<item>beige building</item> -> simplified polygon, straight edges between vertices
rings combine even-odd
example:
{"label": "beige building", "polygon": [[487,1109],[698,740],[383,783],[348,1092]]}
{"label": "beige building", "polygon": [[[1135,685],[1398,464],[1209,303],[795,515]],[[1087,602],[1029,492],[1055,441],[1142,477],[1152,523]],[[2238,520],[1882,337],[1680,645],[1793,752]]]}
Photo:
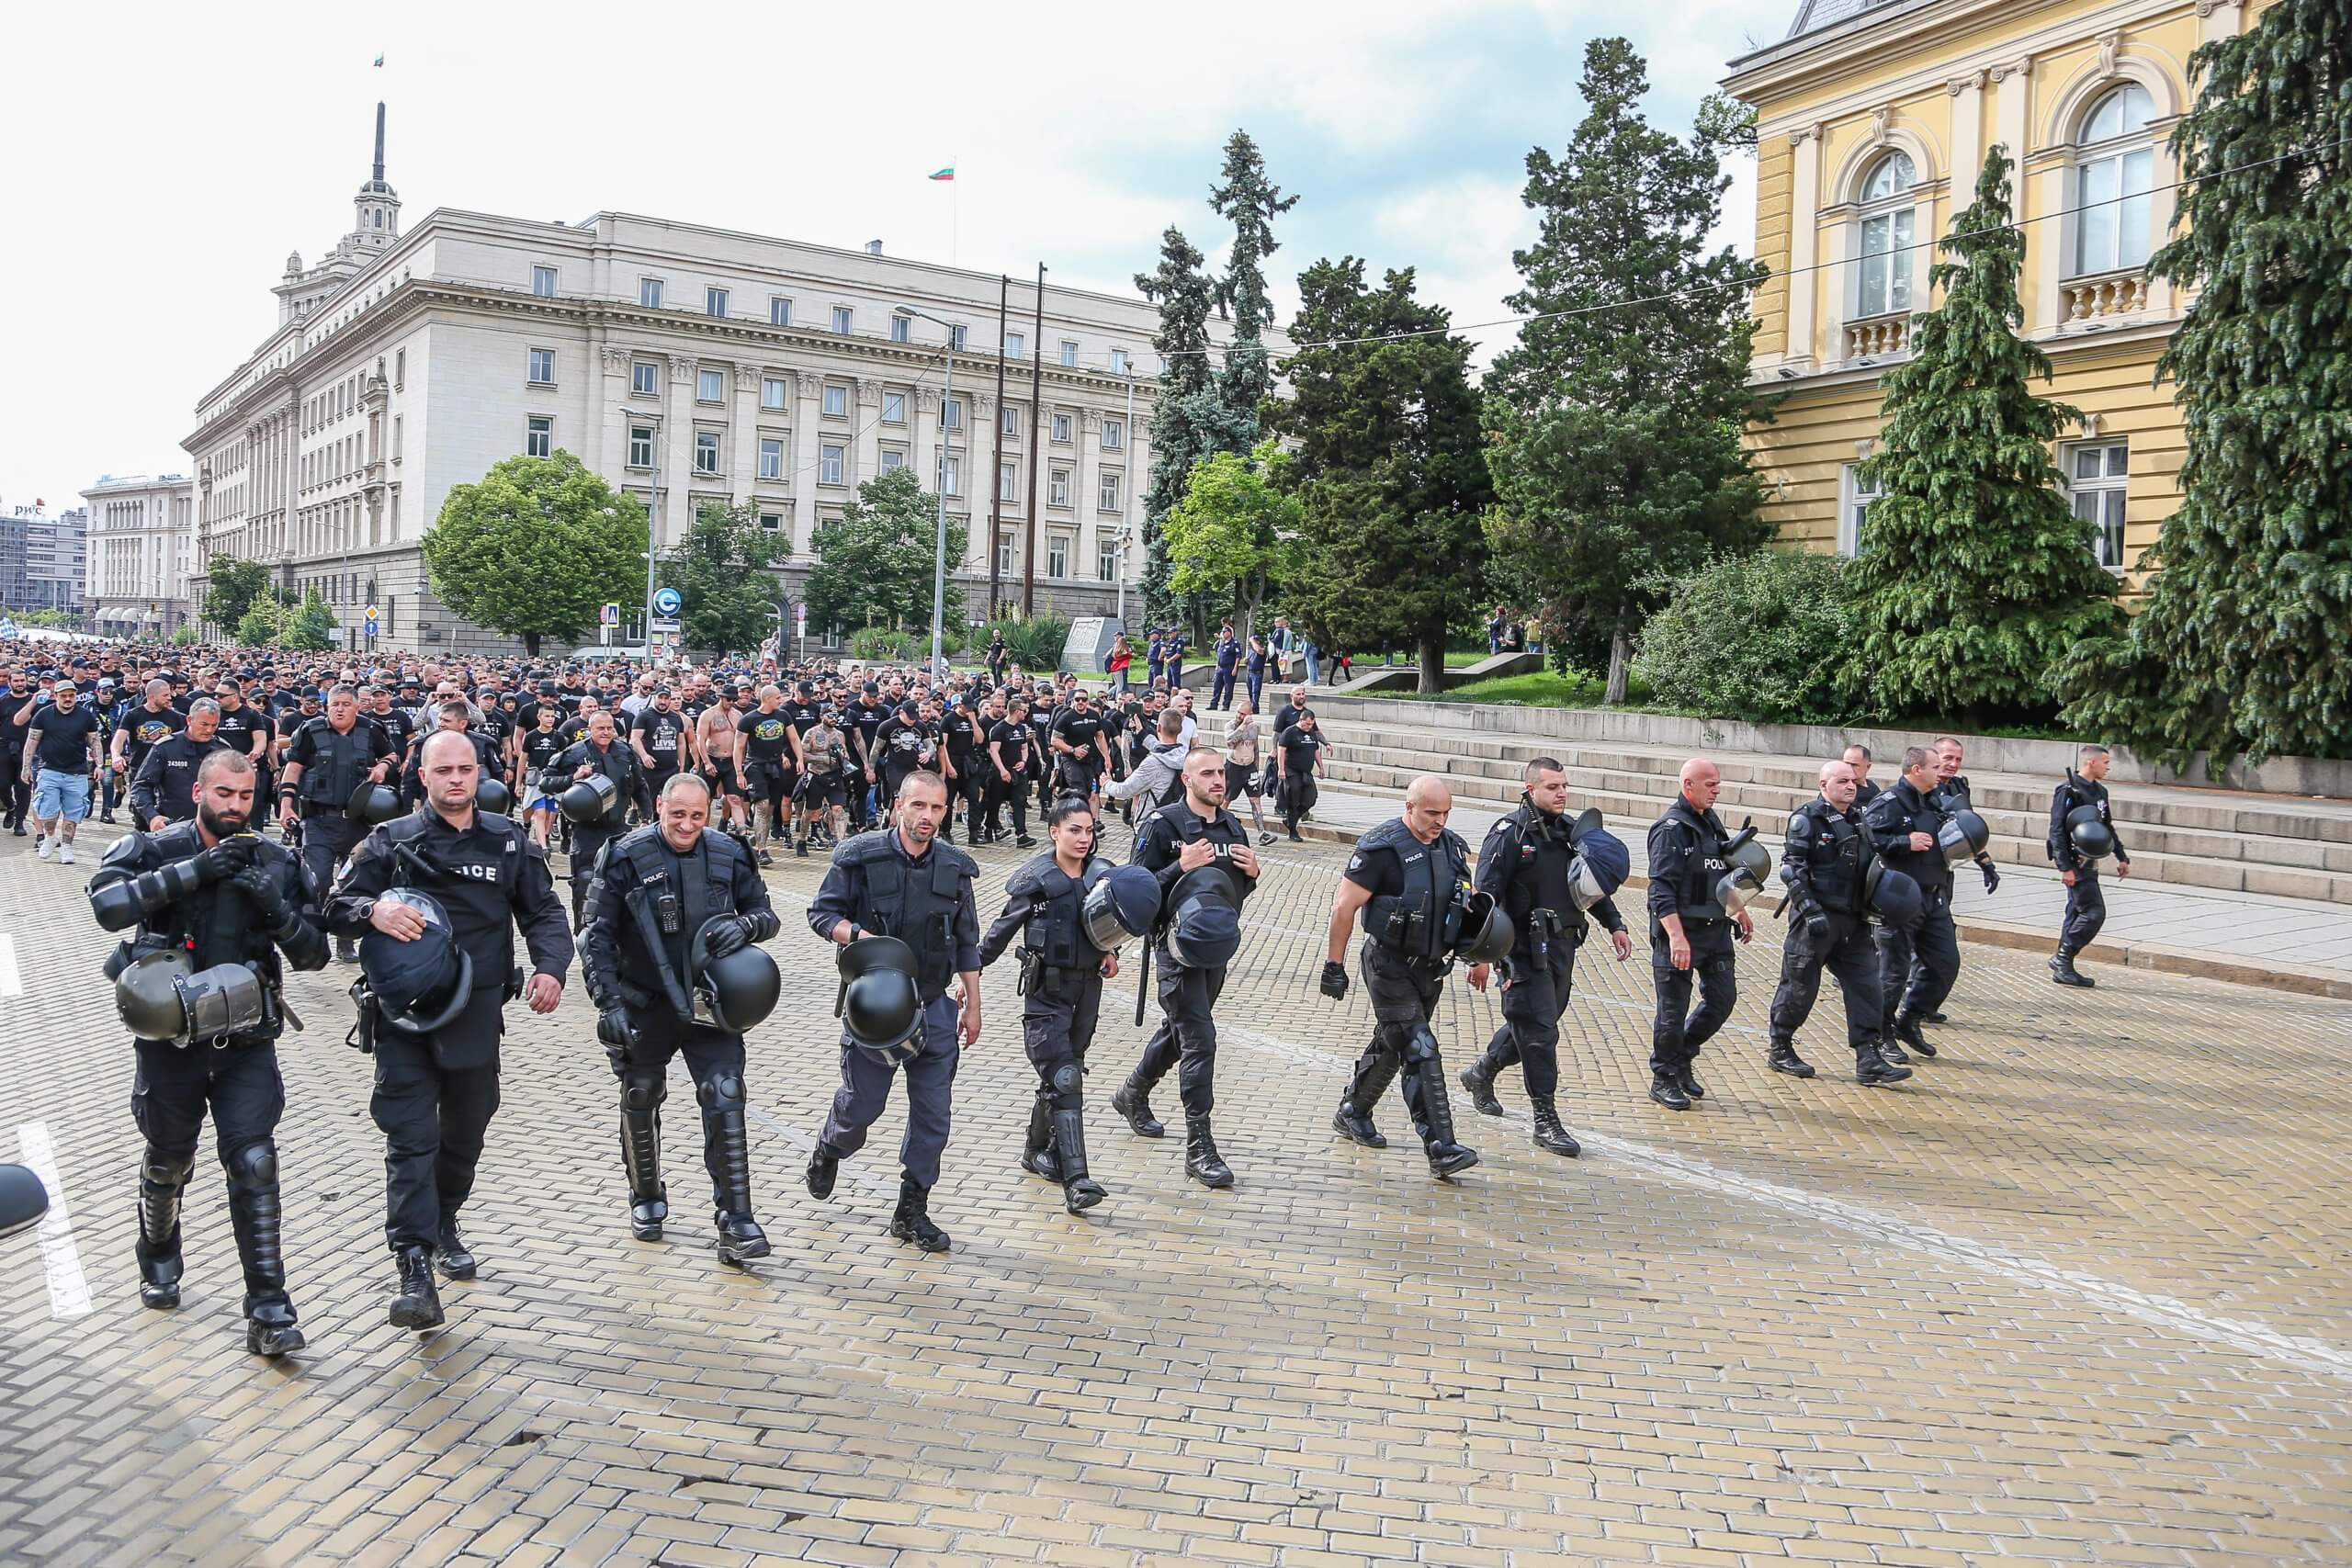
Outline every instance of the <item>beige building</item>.
{"label": "beige building", "polygon": [[88,512],[85,609],[94,630],[101,635],[153,640],[170,637],[195,614],[187,588],[195,539],[195,483],[187,475],[168,474],[158,477],[104,478],[81,493]]}
{"label": "beige building", "polygon": [[1804,0],[1787,39],[1733,62],[1725,88],[1758,109],[1760,178],[1756,253],[1773,273],[1758,296],[1753,378],[1781,399],[1776,420],[1750,433],[1769,499],[1765,514],[1785,542],[1851,554],[1873,495],[1855,477],[1881,431],[1881,373],[1908,354],[1911,314],[1929,307],[1933,245],[1970,201],[1986,148],[2001,143],[2016,162],[2015,216],[2025,227],[2024,333],[2051,355],[2057,376],[2043,390],[2086,413],[2054,455],[2105,564],[2128,572],[2177,504],[2182,424],[2170,385],[2153,385],[2154,365],[2188,302],[2143,267],[2172,225],[2177,171],[2165,138],[2190,103],[2187,62],[2197,46],[2250,25],[2250,6],[2236,0]]}

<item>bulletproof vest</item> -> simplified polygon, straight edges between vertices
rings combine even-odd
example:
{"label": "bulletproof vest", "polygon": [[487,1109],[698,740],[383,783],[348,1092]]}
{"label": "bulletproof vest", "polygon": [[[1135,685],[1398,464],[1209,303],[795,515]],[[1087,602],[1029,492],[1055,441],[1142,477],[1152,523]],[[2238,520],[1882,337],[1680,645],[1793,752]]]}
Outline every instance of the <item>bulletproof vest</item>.
{"label": "bulletproof vest", "polygon": [[863,893],[853,921],[869,932],[897,937],[914,949],[918,958],[917,990],[928,998],[943,992],[955,973],[954,919],[964,886],[978,872],[978,864],[951,845],[934,841],[922,861],[910,864],[901,861],[892,846],[895,832],[887,829],[853,838],[837,853],[836,863],[861,868]]}
{"label": "bulletproof vest", "polygon": [[[253,904],[230,879],[221,878],[142,919],[128,945],[134,950],[178,949],[187,953],[193,969],[198,972],[222,964],[245,963],[254,964],[264,979],[276,984],[280,975],[275,946],[254,919]],[[140,874],[200,853],[205,847],[198,826],[191,819],[145,836],[146,852],[136,859],[135,870]],[[255,847],[254,865],[277,874],[294,857],[284,846],[263,841]]]}
{"label": "bulletproof vest", "polygon": [[694,850],[680,856],[662,840],[658,828],[650,826],[634,831],[617,844],[616,852],[627,857],[636,874],[638,888],[631,897],[648,951],[667,966],[665,982],[675,981],[674,998],[684,999],[691,988],[687,951],[694,936],[711,917],[737,913],[733,894],[733,856],[741,852],[726,835],[705,830]]}
{"label": "bulletproof vest", "polygon": [[372,764],[365,720],[356,720],[349,733],[338,733],[323,716],[311,718],[298,734],[311,737],[306,749],[312,754],[299,784],[299,793],[304,801],[341,809],[346,804]]}
{"label": "bulletproof vest", "polygon": [[1095,968],[1102,957],[1083,937],[1083,917],[1086,889],[1083,880],[1071,878],[1047,855],[1022,866],[1008,882],[1007,894],[1035,899],[1035,907],[1024,928],[1023,945],[1049,967],[1060,969]]}
{"label": "bulletproof vest", "polygon": [[1871,853],[1868,841],[1851,817],[1818,798],[1800,809],[1796,816],[1826,829],[1826,840],[1808,831],[1806,853],[1807,879],[1815,899],[1826,908],[1848,914],[1862,913],[1862,882]]}
{"label": "bulletproof vest", "polygon": [[1722,919],[1728,914],[1716,897],[1716,886],[1730,868],[1722,852],[1726,837],[1712,808],[1702,815],[1692,810],[1687,801],[1677,798],[1663,818],[1687,836],[1693,847],[1684,872],[1674,890],[1679,913],[1686,921],[1693,919]]}
{"label": "bulletproof vest", "polygon": [[1367,832],[1359,841],[1359,852],[1393,851],[1402,869],[1404,886],[1400,894],[1381,894],[1369,900],[1365,928],[1373,939],[1404,957],[1432,961],[1446,955],[1443,913],[1463,876],[1467,859],[1466,844],[1448,829],[1434,844],[1424,844],[1413,836],[1401,818],[1394,818]]}
{"label": "bulletproof vest", "polygon": [[191,788],[203,760],[214,751],[230,748],[217,736],[209,741],[195,741],[181,734],[152,749],[150,755],[161,754],[160,779],[155,790],[154,811],[175,822],[190,821],[197,812]]}
{"label": "bulletproof vest", "polygon": [[[1877,834],[1923,832],[1932,837],[1943,822],[1946,813],[1939,807],[1933,795],[1917,791],[1907,780],[1900,780],[1874,800],[1865,818]],[[1924,893],[1949,886],[1951,875],[1939,851],[1914,852],[1905,843],[1882,851],[1880,856],[1893,869],[1903,871],[1917,880]]]}
{"label": "bulletproof vest", "polygon": [[1234,899],[1237,908],[1252,886],[1251,879],[1230,870],[1229,851],[1236,844],[1248,843],[1248,830],[1240,826],[1230,811],[1222,811],[1214,823],[1204,820],[1180,797],[1176,802],[1160,807],[1157,813],[1170,824],[1180,843],[1207,840],[1216,852],[1215,865],[1226,874],[1234,886]]}
{"label": "bulletproof vest", "polygon": [[1501,902],[1516,931],[1524,933],[1532,929],[1532,914],[1538,909],[1550,910],[1560,929],[1577,942],[1589,920],[1586,912],[1577,907],[1569,885],[1569,869],[1576,854],[1569,841],[1567,818],[1544,814],[1524,803],[1499,824],[1510,836],[1492,851],[1515,856],[1517,864],[1506,871]]}

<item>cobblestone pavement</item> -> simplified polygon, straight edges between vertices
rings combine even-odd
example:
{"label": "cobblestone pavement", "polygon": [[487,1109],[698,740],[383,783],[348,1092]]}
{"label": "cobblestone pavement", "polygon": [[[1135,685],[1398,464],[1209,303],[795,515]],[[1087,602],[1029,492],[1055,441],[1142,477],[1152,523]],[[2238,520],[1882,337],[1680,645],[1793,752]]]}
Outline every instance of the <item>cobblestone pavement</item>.
{"label": "cobblestone pavement", "polygon": [[[1643,1100],[1650,1003],[1645,952],[1623,966],[1588,947],[1564,1033],[1563,1111],[1589,1145],[1575,1162],[1532,1149],[1515,1077],[1498,1124],[1457,1109],[1486,1162],[1450,1186],[1430,1179],[1393,1095],[1378,1154],[1338,1141],[1328,1118],[1370,1015],[1313,989],[1340,849],[1274,850],[1224,1013],[1218,1133],[1240,1185],[1210,1194],[1182,1178],[1180,1142],[1133,1139],[1106,1103],[1141,1043],[1125,979],[1096,1043],[1089,1123],[1108,1203],[1078,1219],[1014,1163],[1029,1096],[1008,964],[989,976],[987,1034],[963,1067],[956,1130],[934,1207],[957,1249],[923,1258],[888,1238],[898,1108],[825,1205],[800,1190],[797,1172],[834,1082],[830,959],[794,917],[820,863],[775,871],[789,1008],[752,1039],[755,1184],[776,1255],[747,1273],[722,1269],[708,1248],[690,1090],[671,1098],[671,1239],[628,1238],[611,1083],[576,984],[552,1020],[513,1013],[503,1097],[469,1223],[482,1278],[445,1291],[450,1325],[423,1342],[386,1325],[380,1143],[366,1113],[368,1064],[343,1046],[347,972],[300,977],[291,993],[311,1031],[285,1044],[287,1241],[311,1349],[278,1368],[243,1353],[234,1253],[209,1154],[190,1193],[187,1304],[162,1315],[136,1303],[130,1063],[96,968],[105,950],[71,870],[0,844],[0,1154],[51,1145],[71,1224],[0,1243],[0,1560],[66,1562],[836,1562],[1241,1563],[2352,1562],[2351,1006],[2168,976],[2115,973],[2091,993],[2050,987],[2039,957],[1971,946],[1939,1057],[1896,1091],[1855,1088],[1829,997],[1800,1041],[1825,1076],[1802,1083],[1764,1071],[1761,1027],[1778,959],[1776,931],[1742,955],[1737,1018],[1700,1061],[1708,1100],[1679,1116]],[[1456,1067],[1497,1022],[1491,999],[1450,987],[1439,1032]],[[1014,854],[986,851],[985,915]]]}

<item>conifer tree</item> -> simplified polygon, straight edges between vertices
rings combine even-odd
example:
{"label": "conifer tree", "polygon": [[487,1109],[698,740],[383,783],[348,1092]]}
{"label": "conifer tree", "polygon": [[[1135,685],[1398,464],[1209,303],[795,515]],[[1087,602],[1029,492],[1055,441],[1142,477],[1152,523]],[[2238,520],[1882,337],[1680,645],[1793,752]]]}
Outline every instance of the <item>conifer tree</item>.
{"label": "conifer tree", "polygon": [[1171,570],[1165,536],[1166,517],[1182,501],[1194,463],[1217,452],[1247,452],[1258,434],[1254,416],[1237,421],[1230,415],[1216,389],[1207,321],[1216,307],[1216,288],[1205,272],[1205,257],[1172,225],[1163,232],[1159,264],[1155,272],[1135,276],[1136,288],[1159,307],[1159,325],[1154,342],[1161,366],[1151,426],[1152,462],[1143,501],[1143,534],[1146,554],[1143,591],[1145,619],[1152,627],[1192,617],[1190,606],[1169,588]]}

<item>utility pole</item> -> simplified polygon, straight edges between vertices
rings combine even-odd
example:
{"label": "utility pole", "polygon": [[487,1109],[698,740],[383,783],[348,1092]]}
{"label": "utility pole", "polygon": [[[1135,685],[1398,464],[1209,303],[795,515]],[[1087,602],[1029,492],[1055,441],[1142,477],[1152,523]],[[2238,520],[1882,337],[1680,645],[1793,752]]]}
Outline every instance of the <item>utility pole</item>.
{"label": "utility pole", "polygon": [[1006,385],[1005,349],[1009,300],[1009,275],[1001,275],[1000,327],[996,396],[995,479],[992,485],[991,526],[987,550],[989,592],[987,615],[991,621],[997,617],[1001,593],[1000,553],[1001,532],[1003,415]]}
{"label": "utility pole", "polygon": [[1034,331],[1038,352],[1033,355],[1033,380],[1030,425],[1029,459],[1023,560],[1023,615],[1035,616],[1035,570],[1036,551],[1037,503],[1042,377],[1043,310],[1046,266],[1041,262],[1038,265]]}

